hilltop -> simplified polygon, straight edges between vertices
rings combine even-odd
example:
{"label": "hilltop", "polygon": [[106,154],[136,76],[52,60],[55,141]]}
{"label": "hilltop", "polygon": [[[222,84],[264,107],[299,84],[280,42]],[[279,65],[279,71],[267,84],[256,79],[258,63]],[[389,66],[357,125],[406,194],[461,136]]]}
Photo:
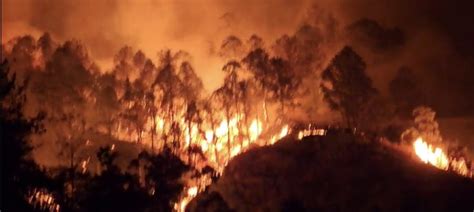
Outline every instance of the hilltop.
{"label": "hilltop", "polygon": [[474,207],[474,181],[436,168],[422,163],[405,154],[379,142],[356,137],[351,134],[338,134],[319,137],[307,137],[300,141],[292,139],[287,139],[270,146],[253,149],[238,156],[229,163],[220,179],[204,193],[200,195],[188,206],[189,211],[309,211],[466,211],[471,211]]}

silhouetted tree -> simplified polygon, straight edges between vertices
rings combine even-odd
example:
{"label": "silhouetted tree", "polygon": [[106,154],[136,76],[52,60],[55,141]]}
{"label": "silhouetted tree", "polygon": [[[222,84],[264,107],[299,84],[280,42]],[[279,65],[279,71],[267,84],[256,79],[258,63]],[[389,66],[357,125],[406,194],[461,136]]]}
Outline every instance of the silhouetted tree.
{"label": "silhouetted tree", "polygon": [[[215,111],[221,106],[219,101],[219,97],[214,93],[214,94],[204,100],[202,108],[203,116],[204,120],[206,120],[212,130],[212,141],[211,141],[213,145],[216,145],[217,141],[216,132],[215,130],[221,120],[220,114],[216,113]],[[220,164],[220,161],[219,152],[216,147],[215,149],[214,147],[214,153],[215,161],[217,161],[217,166],[221,165]]]}
{"label": "silhouetted tree", "polygon": [[249,39],[248,39],[246,44],[247,44],[249,51],[252,51],[256,49],[261,48],[263,49],[265,44],[262,38],[255,34],[251,35]]}
{"label": "silhouetted tree", "polygon": [[142,135],[145,129],[145,125],[148,117],[147,116],[146,109],[145,92],[139,81],[135,81],[135,83],[130,83],[128,79],[125,81],[124,94],[120,100],[122,107],[121,117],[134,127],[137,134],[137,138],[136,142],[139,143],[142,141]]}
{"label": "silhouetted tree", "polygon": [[176,72],[176,63],[180,56],[180,53],[172,54],[170,50],[165,50],[160,56],[160,63],[159,72],[152,86],[157,86],[160,90],[161,94],[160,101],[160,107],[165,113],[165,119],[169,125],[169,130],[167,135],[164,135],[164,140],[167,141],[170,134],[172,138],[172,144],[179,147],[179,140],[181,136],[181,132],[176,115],[177,115],[178,102],[181,96],[183,87],[182,83]]}
{"label": "silhouetted tree", "polygon": [[231,35],[224,39],[222,43],[219,51],[219,55],[223,58],[229,60],[234,60],[239,58],[244,54],[245,50],[244,46],[242,42],[238,37]]}
{"label": "silhouetted tree", "polygon": [[268,123],[269,121],[268,107],[267,105],[272,97],[271,92],[275,82],[276,82],[276,76],[274,72],[271,67],[270,58],[268,54],[265,50],[259,48],[250,52],[242,61],[252,73],[258,86],[262,90],[263,96],[264,112],[265,118],[265,122]]}
{"label": "silhouetted tree", "polygon": [[193,136],[193,123],[196,124],[197,136],[199,135],[200,128],[203,121],[200,113],[201,113],[200,109],[198,106],[198,101],[200,101],[201,95],[204,88],[203,84],[201,80],[197,75],[189,62],[183,62],[180,67],[178,75],[183,85],[182,93],[186,110],[184,114],[184,118],[186,122],[187,126],[188,144],[188,152],[189,160],[191,161],[191,148],[190,148],[193,144],[193,139],[195,139]]}
{"label": "silhouetted tree", "polygon": [[321,50],[321,45],[324,40],[321,30],[319,28],[309,25],[303,25],[291,36],[285,35],[279,38],[272,47],[277,56],[283,58],[289,62],[293,70],[297,76],[306,78],[316,69],[318,70],[322,68],[321,66],[324,58],[324,54]]}
{"label": "silhouetted tree", "polygon": [[99,126],[105,126],[106,129],[109,136],[112,136],[113,129],[114,125],[117,120],[120,110],[120,103],[116,93],[115,89],[117,82],[112,74],[105,74],[97,77],[95,81],[94,89],[95,105],[96,109],[94,115],[98,121],[97,121]]}
{"label": "silhouetted tree", "polygon": [[101,147],[97,153],[97,157],[100,163],[102,170],[100,174],[91,178],[85,185],[83,193],[78,194],[79,204],[81,211],[146,211],[147,208],[151,206],[151,197],[147,194],[146,190],[142,189],[136,177],[127,173],[122,173],[119,167],[114,164],[118,154],[108,147]]}
{"label": "silhouetted tree", "polygon": [[252,95],[255,94],[253,81],[251,80],[240,80],[238,83],[238,101],[240,104],[241,109],[240,109],[244,115],[244,126],[243,128],[240,121],[239,124],[239,129],[245,129],[246,136],[249,141],[251,140],[249,130],[249,119],[251,116],[254,109],[253,108],[252,101],[253,103]]}
{"label": "silhouetted tree", "polygon": [[171,211],[174,202],[175,204],[184,188],[184,183],[181,179],[186,172],[190,171],[190,167],[184,163],[181,159],[174,154],[171,149],[165,147],[161,153],[156,155],[151,155],[145,152],[142,152],[137,159],[132,162],[135,167],[139,166],[143,166],[146,173],[144,178],[145,180],[145,186],[152,198],[150,206],[147,210],[154,211]]}
{"label": "silhouetted tree", "polygon": [[362,123],[361,122],[363,114],[362,112],[368,107],[368,103],[377,93],[376,89],[372,87],[371,79],[365,74],[366,65],[360,56],[355,52],[350,47],[346,46],[334,57],[328,67],[322,73],[323,82],[321,86],[325,99],[329,104],[332,109],[340,111],[348,127],[359,127]]}
{"label": "silhouetted tree", "polygon": [[398,71],[394,79],[390,81],[389,88],[390,93],[393,103],[397,105],[397,113],[405,117],[409,117],[413,109],[417,106],[423,104],[425,97],[421,89],[420,84],[421,83],[418,77],[413,73],[412,69],[405,67],[401,67]]}
{"label": "silhouetted tree", "polygon": [[222,69],[226,74],[224,80],[224,84],[213,92],[213,97],[220,103],[220,107],[224,112],[227,128],[227,153],[228,159],[230,159],[231,149],[232,129],[230,127],[230,122],[234,114],[238,114],[238,94],[239,90],[238,83],[238,75],[237,71],[240,67],[240,64],[236,61],[229,61]]}
{"label": "silhouetted tree", "polygon": [[33,161],[30,156],[30,152],[32,148],[29,143],[28,138],[31,134],[41,132],[41,122],[43,118],[41,115],[31,120],[27,120],[22,113],[23,106],[26,99],[24,93],[25,85],[21,86],[15,85],[15,73],[10,80],[8,74],[10,73],[8,61],[4,60],[1,65],[0,76],[0,137],[2,156],[2,175],[1,179],[2,183],[2,209],[6,211],[33,211],[32,206],[28,204],[26,199],[29,191],[34,188],[41,187],[47,187],[49,182],[46,176]]}
{"label": "silhouetted tree", "polygon": [[276,81],[272,85],[273,98],[277,100],[280,104],[281,108],[280,109],[280,117],[285,118],[286,114],[285,113],[285,105],[293,99],[298,90],[299,86],[301,82],[300,78],[297,77],[296,74],[291,67],[288,61],[281,58],[273,58],[270,60],[272,71],[276,78]]}

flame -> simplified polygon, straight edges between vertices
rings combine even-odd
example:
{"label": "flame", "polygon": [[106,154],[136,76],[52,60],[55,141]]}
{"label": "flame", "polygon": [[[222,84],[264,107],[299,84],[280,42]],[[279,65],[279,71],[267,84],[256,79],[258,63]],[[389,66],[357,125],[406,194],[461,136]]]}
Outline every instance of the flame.
{"label": "flame", "polygon": [[193,186],[189,188],[188,187],[186,194],[186,196],[182,198],[179,202],[174,204],[174,209],[177,211],[185,211],[185,209],[187,205],[193,198],[197,196],[198,192],[198,188],[197,186]]}
{"label": "flame", "polygon": [[289,133],[289,129],[288,125],[286,125],[281,128],[283,129],[281,129],[279,134],[277,135],[272,136],[270,140],[270,144],[273,144],[280,139],[284,137]]}
{"label": "flame", "polygon": [[450,165],[453,171],[459,174],[464,176],[471,177],[473,176],[473,173],[471,172],[467,166],[466,161],[463,159],[452,159],[450,163]]}
{"label": "flame", "polygon": [[257,119],[253,119],[253,120],[250,125],[249,130],[250,137],[250,141],[254,141],[258,138],[262,131],[262,122]]}
{"label": "flame", "polygon": [[198,190],[197,186],[196,186],[189,188],[187,193],[189,197],[190,196],[194,196],[193,197],[197,195]]}
{"label": "flame", "polygon": [[303,129],[298,132],[297,137],[300,140],[304,138],[304,137],[311,136],[322,136],[326,135],[327,131],[326,129],[322,128],[313,128],[310,123],[307,128]]}
{"label": "flame", "polygon": [[28,203],[32,205],[35,209],[38,209],[46,211],[50,211],[55,212],[60,211],[60,205],[56,203],[55,199],[52,194],[47,191],[46,189],[41,189],[35,188],[29,192],[29,194],[26,199],[27,199]]}
{"label": "flame", "polygon": [[420,137],[416,139],[416,140],[413,144],[414,149],[416,154],[424,163],[428,163],[438,168],[443,170],[447,170],[449,166],[449,162],[448,158],[441,148],[437,147],[433,149],[433,146],[427,143]]}
{"label": "flame", "polygon": [[457,174],[468,177],[474,177],[473,172],[468,167],[465,158],[452,158],[446,155],[441,148],[437,147],[433,149],[433,146],[424,141],[421,137],[418,137],[413,144],[414,150],[416,154],[420,159],[422,161],[443,170],[450,170]]}

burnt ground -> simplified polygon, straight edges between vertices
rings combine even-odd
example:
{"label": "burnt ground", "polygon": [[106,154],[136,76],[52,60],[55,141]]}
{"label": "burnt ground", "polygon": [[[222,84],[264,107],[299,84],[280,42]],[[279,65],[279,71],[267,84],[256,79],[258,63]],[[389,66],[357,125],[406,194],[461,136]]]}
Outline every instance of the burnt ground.
{"label": "burnt ground", "polygon": [[188,210],[193,211],[470,211],[474,210],[474,180],[443,171],[417,161],[403,153],[380,143],[368,141],[362,138],[356,138],[350,134],[339,134],[320,137],[309,137],[299,141],[288,139],[271,146],[254,149],[235,157],[226,168],[221,178],[204,193],[195,198],[189,205]]}

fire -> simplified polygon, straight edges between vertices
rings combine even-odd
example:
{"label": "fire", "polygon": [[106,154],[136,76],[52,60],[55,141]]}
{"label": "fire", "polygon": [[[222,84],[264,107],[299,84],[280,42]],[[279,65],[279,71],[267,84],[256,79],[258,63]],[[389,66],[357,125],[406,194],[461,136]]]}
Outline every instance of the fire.
{"label": "fire", "polygon": [[175,203],[174,208],[177,211],[185,211],[185,209],[187,205],[193,198],[197,196],[198,192],[198,187],[196,186],[194,186],[187,189],[186,196],[181,199],[178,203]]}
{"label": "fire", "polygon": [[461,175],[469,177],[473,177],[473,173],[469,170],[465,159],[452,159],[450,163],[451,167],[452,170],[457,173]]}
{"label": "fire", "polygon": [[427,143],[420,137],[416,139],[416,140],[413,144],[414,149],[416,154],[424,163],[428,163],[438,168],[443,170],[447,170],[449,166],[449,162],[448,158],[441,148],[437,147],[433,149],[433,146]]}
{"label": "fire", "polygon": [[57,212],[55,211],[60,211],[60,205],[56,203],[55,198],[46,189],[42,189],[34,188],[27,197],[27,201],[37,209],[47,211],[52,211]]}
{"label": "fire", "polygon": [[[199,141],[202,150],[208,157],[209,163],[213,163],[226,165],[228,161],[237,155],[245,152],[249,145],[258,141],[263,131],[262,122],[256,118],[252,120],[250,125],[246,128],[239,130],[239,125],[242,120],[243,115],[237,115],[228,120],[224,118],[215,129],[209,129],[205,131],[203,138],[192,138]],[[197,182],[204,185],[199,186],[193,186],[187,189],[182,198],[173,206],[176,211],[184,211],[188,203],[206,186],[210,183]],[[277,133],[270,138],[270,144],[273,144],[290,133],[290,129],[288,125],[284,125]],[[216,153],[219,156],[226,156],[230,157],[223,162],[217,161]],[[228,145],[230,145],[230,151],[227,149]],[[222,168],[217,170],[222,172]]]}
{"label": "fire", "polygon": [[270,144],[272,144],[276,143],[276,141],[284,137],[289,133],[289,129],[288,125],[284,125],[286,126],[283,126],[279,134],[277,135],[272,136],[270,140]]}
{"label": "fire", "polygon": [[322,128],[315,128],[310,124],[307,128],[303,129],[298,132],[297,137],[300,140],[304,138],[304,137],[311,136],[322,136],[326,135],[327,131],[326,129]]}
{"label": "fire", "polygon": [[255,141],[261,133],[262,131],[262,124],[258,119],[254,119],[251,124],[249,128],[250,139],[251,141]]}

